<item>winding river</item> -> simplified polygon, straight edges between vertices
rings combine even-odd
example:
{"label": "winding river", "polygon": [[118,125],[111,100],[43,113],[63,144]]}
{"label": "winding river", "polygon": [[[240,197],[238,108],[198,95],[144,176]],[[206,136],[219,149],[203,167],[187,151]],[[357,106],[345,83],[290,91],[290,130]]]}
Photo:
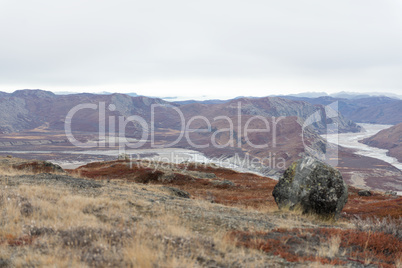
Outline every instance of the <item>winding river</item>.
{"label": "winding river", "polygon": [[402,164],[395,158],[387,155],[388,150],[378,148],[369,146],[359,142],[362,139],[370,137],[374,135],[380,131],[388,128],[393,126],[391,125],[369,124],[358,123],[366,130],[359,133],[349,133],[333,134],[323,135],[324,139],[326,137],[328,142],[334,143],[344,147],[354,149],[356,154],[379,159],[384,161],[392,165],[402,171]]}

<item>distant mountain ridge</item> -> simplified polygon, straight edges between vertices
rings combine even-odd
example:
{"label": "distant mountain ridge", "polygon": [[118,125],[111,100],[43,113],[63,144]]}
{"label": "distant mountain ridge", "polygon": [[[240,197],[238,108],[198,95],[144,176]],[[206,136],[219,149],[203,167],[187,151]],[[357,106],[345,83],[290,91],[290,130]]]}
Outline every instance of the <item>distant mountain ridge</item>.
{"label": "distant mountain ridge", "polygon": [[402,100],[382,96],[353,99],[337,98],[328,96],[316,98],[304,98],[288,96],[283,96],[283,98],[308,102],[312,104],[327,105],[334,102],[338,102],[339,110],[344,117],[358,123],[388,124],[397,124],[402,122]]}
{"label": "distant mountain ridge", "polygon": [[[375,95],[344,92],[329,95],[324,92],[320,93],[313,92],[307,93],[284,95],[277,95],[272,97],[306,102],[315,105],[328,105],[337,101],[339,111],[345,119],[360,123],[387,124],[397,124],[402,122],[402,100],[399,95],[393,94],[386,94],[390,96]],[[176,104],[181,105],[194,103],[205,104],[218,104],[227,103],[233,100],[242,99],[245,97],[238,97],[230,100],[209,100],[199,101],[195,100],[181,101],[173,102]],[[262,99],[255,97],[249,97],[246,99]]]}
{"label": "distant mountain ridge", "polygon": [[[3,94],[0,98],[0,131],[4,133],[32,129],[48,123],[50,129],[63,129],[65,117],[71,108],[83,103],[94,103],[105,102],[107,106],[112,103],[116,107],[115,111],[108,111],[112,115],[122,115],[127,117],[133,115],[141,115],[146,121],[151,119],[150,104],[159,104],[169,106],[173,104],[157,98],[150,98],[142,96],[133,97],[123,94],[116,93],[109,95],[104,95],[87,93],[68,95],[57,95],[49,91],[37,90],[19,90],[12,93]],[[241,113],[245,115],[274,116],[296,116],[304,120],[317,111],[321,118],[311,126],[321,133],[325,132],[327,121],[324,107],[320,105],[313,105],[307,102],[273,97],[251,99],[247,98],[236,99],[226,102],[209,104],[191,103],[178,106],[187,117],[202,115],[211,118],[224,115],[230,117],[237,116],[237,105],[241,103]],[[98,111],[87,109],[80,115],[80,124],[76,129],[86,131],[96,131]],[[359,131],[360,127],[340,116],[335,119],[341,132]],[[159,122],[162,126],[172,128],[171,124],[177,124],[176,112],[172,109],[165,109],[163,122]]]}
{"label": "distant mountain ridge", "polygon": [[[19,90],[12,93],[8,93],[0,97],[0,133],[6,133],[17,132],[36,128],[46,123],[49,129],[60,130],[64,130],[64,123],[67,115],[70,110],[77,105],[87,103],[98,104],[102,102],[115,105],[117,109],[110,114],[117,115],[130,116],[136,114],[143,114],[143,110],[150,105],[154,103],[160,103],[169,104],[161,99],[148,98],[142,96],[136,97],[132,97],[123,94],[99,95],[88,93],[84,93],[68,95],[57,95],[49,91],[37,90]],[[77,113],[77,121],[73,126],[75,130],[95,132],[98,131],[99,119],[99,111],[92,109],[86,109]]]}
{"label": "distant mountain ridge", "polygon": [[304,92],[295,94],[279,95],[273,95],[271,96],[280,97],[292,97],[309,98],[330,97],[334,98],[353,99],[357,99],[375,97],[386,97],[398,99],[402,99],[402,95],[394,94],[395,93],[379,92],[365,92],[367,93],[351,92],[350,92],[343,91],[335,93],[329,94],[325,92]]}
{"label": "distant mountain ridge", "polygon": [[[216,114],[232,117],[237,115],[239,104],[241,108],[241,114],[247,115],[268,116],[280,117],[281,116],[295,116],[304,120],[316,114],[320,119],[310,126],[320,133],[325,133],[327,125],[329,122],[327,117],[326,119],[325,107],[321,105],[313,105],[307,102],[295,100],[291,100],[275,97],[264,97],[262,98],[244,98],[234,99],[223,103],[213,104],[205,104],[195,103],[180,106],[184,113],[193,116],[201,114],[209,118],[218,115]],[[361,128],[350,120],[346,120],[340,113],[339,116],[331,120],[331,123],[337,123],[340,132],[358,132]]]}
{"label": "distant mountain ridge", "polygon": [[[131,116],[138,116],[148,124],[154,119],[154,128],[150,129],[155,133],[155,142],[159,147],[182,148],[200,151],[208,157],[229,159],[230,161],[238,155],[241,162],[249,156],[253,159],[265,159],[269,164],[267,170],[256,170],[270,176],[283,169],[302,155],[316,152],[322,155],[331,147],[319,134],[326,133],[328,124],[336,123],[339,127],[340,132],[359,132],[360,127],[340,114],[328,116],[325,105],[332,103],[333,98],[327,97],[311,99],[321,103],[312,103],[298,99],[273,97],[255,98],[239,98],[217,103],[195,103],[179,104],[165,101],[161,99],[141,96],[133,97],[123,94],[98,94],[84,93],[68,95],[57,95],[51,92],[39,90],[21,90],[11,93],[0,94],[0,131],[4,150],[17,150],[15,143],[10,144],[10,139],[24,137],[38,136],[41,141],[56,138],[65,141],[66,150],[84,150],[69,143],[65,134],[65,124],[68,113],[79,105],[87,104],[86,108],[79,110],[73,117],[71,128],[75,136],[80,142],[93,144],[99,141],[100,121],[104,120],[106,136],[109,132],[120,134],[119,122]],[[140,123],[129,123],[124,126],[125,137],[145,141],[144,149],[156,148],[151,146],[150,137],[142,138],[145,129]],[[172,146],[171,145],[183,132],[183,120],[191,130],[186,132],[192,141],[182,138]],[[253,130],[265,129],[268,124],[270,129],[265,132],[246,133],[245,126]],[[30,148],[34,151],[41,150],[41,146],[33,144]],[[104,150],[118,145],[110,145],[108,140],[108,148],[94,148],[94,150]],[[105,110],[104,118],[99,112],[100,104]],[[283,165],[271,165],[271,161],[283,162]],[[60,144],[51,144],[57,150],[61,150]],[[156,105],[155,114],[151,113],[151,105]],[[25,142],[24,147],[20,146],[18,150],[27,150]],[[208,145],[202,149],[193,145]],[[23,132],[19,135],[6,133]],[[265,148],[252,145],[267,145]],[[206,121],[211,124],[209,130]],[[307,124],[309,118],[314,120]]]}

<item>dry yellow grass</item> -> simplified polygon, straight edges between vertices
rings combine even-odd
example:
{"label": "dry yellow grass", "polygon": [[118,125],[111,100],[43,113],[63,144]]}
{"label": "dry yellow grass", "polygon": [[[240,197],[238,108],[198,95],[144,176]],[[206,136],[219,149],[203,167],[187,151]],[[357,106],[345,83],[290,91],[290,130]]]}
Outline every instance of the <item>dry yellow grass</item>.
{"label": "dry yellow grass", "polygon": [[395,265],[396,263],[396,268],[402,268],[402,256],[400,257],[399,258],[398,260],[397,258]]}
{"label": "dry yellow grass", "polygon": [[31,175],[34,173],[27,170],[18,170],[11,167],[1,166],[0,167],[0,176],[12,176],[27,175]]}
{"label": "dry yellow grass", "polygon": [[[159,185],[140,184],[118,179],[110,180],[91,180],[77,174],[73,177],[59,174],[44,174],[36,175],[28,171],[0,170],[0,261],[11,267],[106,267],[208,267],[212,266],[265,267],[287,266],[286,257],[273,256],[269,251],[263,251],[259,248],[237,246],[242,238],[230,237],[231,231],[236,231],[269,233],[271,231],[276,235],[297,228],[299,236],[310,236],[313,229],[321,227],[353,228],[352,224],[346,221],[335,222],[312,215],[303,215],[301,210],[278,209],[269,205],[255,208],[249,206],[217,204],[194,195],[192,199],[179,198]],[[296,263],[301,267],[326,267],[319,261],[326,258],[338,258],[347,259],[339,236],[335,236],[312,243],[300,244],[300,248],[312,251],[312,258],[305,262]],[[292,243],[291,238],[284,236],[284,245],[288,242]],[[401,267],[401,259],[395,261],[395,267]],[[257,235],[249,244],[258,244]],[[366,263],[373,261],[367,258]]]}
{"label": "dry yellow grass", "polygon": [[[193,223],[162,204],[156,206],[146,199],[134,199],[129,192],[141,189],[147,194],[168,198],[169,196],[157,186],[148,186],[116,181],[111,184],[103,184],[105,189],[97,194],[84,194],[68,187],[57,186],[14,184],[15,177],[11,176],[8,181],[3,180],[0,184],[0,259],[8,261],[10,266],[17,267],[29,266],[52,267],[124,266],[129,267],[198,267],[203,262],[207,262],[213,253],[216,263],[230,264],[235,259],[246,259],[251,255],[253,259],[248,267],[261,267],[267,257],[259,251],[234,247],[233,242],[225,239],[226,230],[208,228],[211,235],[206,236],[193,231]],[[189,200],[181,202],[193,202],[195,209],[200,208],[207,212],[212,206],[225,207],[202,200]],[[31,237],[30,232],[36,233]]]}
{"label": "dry yellow grass", "polygon": [[340,248],[341,238],[338,236],[332,236],[326,244],[322,244],[319,248],[318,251],[318,255],[321,257],[325,257],[332,258],[338,254]]}

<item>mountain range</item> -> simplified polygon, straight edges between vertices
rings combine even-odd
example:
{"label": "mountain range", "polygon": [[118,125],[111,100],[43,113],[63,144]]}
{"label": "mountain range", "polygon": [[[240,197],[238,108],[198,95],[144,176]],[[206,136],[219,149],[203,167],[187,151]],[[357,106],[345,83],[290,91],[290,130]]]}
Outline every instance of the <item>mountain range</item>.
{"label": "mountain range", "polygon": [[[332,103],[337,103],[339,111],[345,118],[358,123],[389,124],[397,124],[402,122],[402,100],[400,99],[381,96],[367,96],[361,95],[354,98],[348,98],[327,96],[315,97],[314,98],[289,95],[284,95],[277,98],[306,102],[315,105],[328,105]],[[221,100],[213,100],[199,101],[192,100],[188,101],[174,102],[178,104],[189,104],[193,103],[210,104],[225,103],[229,101]]]}
{"label": "mountain range", "polygon": [[284,97],[282,96],[301,97],[310,98],[327,97],[339,98],[348,99],[357,99],[375,97],[388,97],[398,99],[402,99],[402,95],[384,92],[366,92],[368,93],[350,92],[342,91],[335,93],[329,94],[325,92],[304,92],[295,94],[281,95],[275,95],[273,96]]}
{"label": "mountain range", "polygon": [[327,105],[338,101],[338,109],[343,116],[355,122],[362,123],[385,124],[397,124],[402,122],[402,100],[381,96],[368,97],[352,99],[330,97],[330,96],[315,98],[306,98],[287,96],[283,96],[283,98],[308,102],[312,104]]}
{"label": "mountain range", "polygon": [[[402,99],[398,98],[399,94],[394,97],[382,96],[371,96],[367,94],[359,94],[341,93],[343,92],[335,94],[318,96],[322,93],[306,93],[286,95],[279,95],[274,97],[278,98],[306,102],[315,105],[329,105],[333,103],[337,103],[339,112],[347,119],[359,123],[388,124],[397,124],[402,122]],[[205,104],[220,104],[229,102],[233,100],[204,100],[204,101],[191,100],[179,101],[173,103],[180,105],[196,103]],[[250,97],[247,99],[262,99],[260,98]],[[239,97],[234,99],[241,99],[244,97]]]}
{"label": "mountain range", "polygon": [[[121,135],[119,118],[128,118],[133,115],[141,117],[148,124],[147,128],[153,128],[155,142],[161,146],[166,146],[179,138],[185,127],[191,129],[187,134],[189,138],[182,138],[175,143],[175,147],[193,149],[194,145],[209,145],[198,150],[209,156],[224,157],[231,157],[237,154],[243,157],[248,154],[253,157],[264,158],[270,157],[274,154],[288,164],[298,158],[301,153],[305,153],[305,144],[322,154],[325,153],[325,141],[318,135],[327,132],[327,124],[337,123],[340,132],[358,132],[361,128],[353,122],[344,118],[340,113],[328,117],[328,109],[322,105],[309,103],[304,101],[287,99],[275,97],[255,98],[240,98],[221,103],[198,103],[180,104],[167,102],[161,99],[138,96],[134,97],[122,94],[91,94],[87,93],[63,95],[57,95],[51,92],[39,90],[20,90],[13,93],[4,93],[0,95],[0,132],[4,134],[28,131],[58,132],[57,136],[64,135],[66,121],[73,108],[84,104],[94,108],[79,109],[74,114],[70,114],[72,132],[84,134],[76,137],[82,141],[95,140],[99,134],[101,121],[105,124],[105,132]],[[123,130],[126,137],[138,139],[142,139],[145,129],[139,122],[126,124]],[[251,129],[264,130],[246,134],[245,128]],[[100,113],[101,105],[104,105],[104,119]],[[150,144],[146,142],[143,148],[149,148]],[[152,113],[152,105],[156,106]],[[110,118],[115,118],[113,123]],[[149,126],[153,119],[153,125]]]}
{"label": "mountain range", "polygon": [[[324,133],[329,119],[325,116],[325,107],[321,105],[311,104],[307,102],[298,100],[291,100],[274,97],[257,98],[253,99],[245,98],[234,99],[223,103],[209,104],[192,103],[181,105],[167,102],[157,98],[150,98],[142,96],[133,97],[122,94],[113,94],[109,95],[84,93],[67,95],[56,95],[52,92],[39,90],[20,90],[13,93],[0,93],[0,132],[5,133],[17,132],[36,128],[46,123],[49,129],[60,130],[64,129],[64,120],[70,110],[80,104],[88,103],[95,104],[104,102],[106,106],[114,104],[114,111],[106,111],[107,115],[124,116],[138,115],[148,122],[151,118],[151,104],[157,104],[163,108],[163,112],[157,109],[154,111],[163,118],[155,124],[157,128],[167,128],[178,129],[180,124],[177,111],[168,107],[176,107],[182,111],[186,118],[191,118],[195,116],[203,116],[212,121],[215,116],[225,116],[232,118],[240,114],[247,116],[280,117],[295,116],[303,120],[316,113],[317,119],[310,126],[320,133]],[[75,125],[77,130],[84,131],[97,131],[99,112],[95,109],[86,109],[77,113],[80,119]],[[351,121],[345,119],[341,114],[330,120],[338,123],[340,132],[358,132],[361,128]]]}
{"label": "mountain range", "polygon": [[[240,161],[247,159],[261,161],[254,167],[247,166],[246,169],[258,171],[269,176],[275,176],[304,154],[325,155],[332,147],[320,136],[331,130],[328,126],[337,125],[340,132],[358,132],[363,129],[349,118],[359,116],[359,110],[383,111],[382,117],[373,112],[365,114],[370,122],[389,123],[389,118],[393,118],[395,122],[401,119],[399,110],[400,100],[384,97],[374,97],[351,100],[328,97],[310,98],[290,97],[238,98],[221,102],[202,102],[181,103],[170,102],[157,98],[119,94],[94,94],[86,93],[63,95],[57,95],[49,91],[35,90],[21,90],[11,93],[0,93],[0,142],[3,153],[33,152],[37,151],[50,152],[47,156],[34,155],[50,159],[62,157],[59,153],[75,151],[72,155],[65,156],[67,160],[77,159],[77,153],[85,149],[76,147],[69,141],[65,131],[65,126],[71,118],[71,129],[75,138],[86,146],[98,143],[102,138],[99,134],[103,123],[105,135],[123,136],[139,143],[144,142],[140,148],[145,150],[155,148],[181,148],[199,151],[209,158],[229,159],[231,161],[238,156]],[[396,182],[400,175],[400,171],[385,162],[367,157],[357,156],[352,151],[339,147],[339,168],[347,181],[353,184],[360,184],[362,175],[370,187],[380,189],[399,189]],[[118,142],[111,144],[110,137],[106,137],[106,147],[90,149],[100,156],[102,150],[115,150],[120,148]],[[338,101],[339,114],[333,111],[326,105],[333,106],[333,100]],[[378,174],[385,174],[387,178],[380,180],[372,174],[374,165]],[[125,121],[133,116],[144,119],[142,123],[138,120],[134,123]],[[80,155],[80,160],[88,161],[88,156]],[[249,133],[246,129],[255,130]],[[103,109],[105,114],[99,112]]]}

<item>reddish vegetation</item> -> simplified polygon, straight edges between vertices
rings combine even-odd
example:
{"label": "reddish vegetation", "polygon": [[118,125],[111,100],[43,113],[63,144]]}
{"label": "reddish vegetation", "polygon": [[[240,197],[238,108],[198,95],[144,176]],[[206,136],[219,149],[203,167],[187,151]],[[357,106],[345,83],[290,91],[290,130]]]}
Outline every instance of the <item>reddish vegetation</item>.
{"label": "reddish vegetation", "polygon": [[43,162],[31,161],[33,162],[28,162],[16,165],[13,165],[13,168],[18,170],[22,170],[29,171],[35,173],[48,173],[57,171],[57,170],[53,164],[47,162]]}
{"label": "reddish vegetation", "polygon": [[5,243],[10,246],[23,246],[30,245],[32,244],[35,237],[26,235],[21,237],[16,237],[10,234],[8,235],[7,235],[2,239],[0,239],[0,244],[1,244]]}
{"label": "reddish vegetation", "polygon": [[[143,167],[138,167],[134,162],[131,168],[129,163],[124,161],[106,162],[92,163],[69,172],[76,172],[83,176],[96,179],[120,179],[144,183],[160,184],[173,186],[189,192],[195,198],[208,199],[220,204],[243,206],[256,208],[266,206],[276,206],[272,195],[272,191],[277,182],[271,179],[248,173],[239,173],[232,170],[210,166],[199,165],[198,167],[193,164],[184,164],[174,165],[174,170],[168,179],[162,179],[162,175],[166,172]],[[236,184],[235,186],[221,185],[214,185],[211,181],[212,179],[205,179],[195,178],[185,173],[179,173],[180,170],[186,170],[207,173],[212,173],[217,176],[213,179],[228,180]]]}
{"label": "reddish vegetation", "polygon": [[[189,192],[192,198],[208,200],[227,205],[261,209],[265,207],[277,208],[271,192],[278,181],[248,173],[239,173],[235,171],[211,165],[204,165],[191,163],[173,164],[153,163],[162,166],[157,168],[144,161],[129,162],[121,160],[116,161],[91,163],[68,172],[99,180],[120,180],[138,183],[165,185],[176,187]],[[315,262],[332,265],[343,265],[353,263],[370,263],[383,267],[394,267],[396,260],[402,258],[402,240],[390,233],[385,233],[378,231],[366,231],[354,229],[324,228],[314,229],[277,229],[266,232],[231,231],[227,236],[239,246],[256,249],[279,256],[291,262]],[[399,218],[402,214],[402,197],[389,196],[375,192],[372,196],[364,197],[358,195],[359,188],[349,187],[349,200],[343,211],[343,218],[352,218],[356,217]],[[329,245],[332,238],[339,238],[339,250],[331,257]],[[10,240],[9,244],[19,244],[18,240]],[[227,180],[235,185],[218,183]]]}
{"label": "reddish vegetation", "polygon": [[[272,193],[273,189],[277,182],[272,179],[248,173],[239,173],[230,169],[220,168],[214,166],[190,164],[169,165],[173,170],[168,179],[162,179],[167,169],[163,170],[157,169],[156,171],[146,165],[137,165],[138,162],[133,162],[131,166],[129,162],[121,160],[120,161],[102,162],[92,163],[69,172],[75,172],[87,177],[97,179],[121,179],[136,182],[168,185],[177,187],[190,193],[193,198],[207,199],[219,203],[227,205],[258,208],[269,207],[276,207]],[[373,196],[366,197],[362,197],[357,194],[359,190],[353,187],[349,187],[349,199],[343,211],[343,215],[348,218],[358,216],[362,218],[371,217],[377,217],[381,218],[386,217],[399,218],[402,214],[402,197],[395,197],[373,192]],[[185,170],[207,173],[214,173],[219,180],[225,179],[233,182],[236,186],[218,185],[211,184],[211,179],[205,179],[195,178],[181,171],[187,171]]]}
{"label": "reddish vegetation", "polygon": [[318,231],[326,237],[339,236],[341,241],[341,248],[345,248],[354,249],[349,253],[352,258],[363,260],[373,258],[375,262],[382,265],[391,264],[397,259],[401,257],[402,245],[402,241],[395,236],[381,232],[365,232],[353,230],[346,230],[325,228]]}
{"label": "reddish vegetation", "polygon": [[275,202],[272,193],[273,189],[277,182],[277,181],[264,177],[249,173],[240,173],[229,169],[207,166],[198,167],[192,164],[186,166],[188,170],[206,172],[215,174],[217,178],[228,180],[236,184],[231,187],[213,186],[208,189],[188,189],[189,193],[194,192],[201,197],[213,197],[215,202],[227,205],[237,205],[256,208],[275,205]]}
{"label": "reddish vegetation", "polygon": [[311,236],[297,234],[294,230],[286,230],[286,231],[277,229],[270,232],[256,232],[254,233],[238,231],[231,232],[229,235],[230,239],[235,240],[237,245],[239,246],[256,249],[279,256],[291,262],[304,262],[308,261],[315,262],[319,262],[323,264],[338,265],[346,264],[347,263],[338,259],[333,259],[305,254],[295,253],[300,248],[304,248],[307,243],[312,243],[311,238],[316,238]]}
{"label": "reddish vegetation", "polygon": [[346,205],[343,210],[346,214],[347,218],[354,215],[362,218],[373,217],[383,218],[385,217],[398,218],[402,216],[402,197],[389,196],[382,194],[374,192],[372,196],[364,197],[366,196],[359,196],[358,193],[359,189],[353,187],[349,187],[349,192],[348,201]]}
{"label": "reddish vegetation", "polygon": [[[257,249],[277,255],[291,262],[315,261],[324,264],[339,265],[346,264],[347,261],[354,261],[363,263],[367,260],[371,260],[372,263],[386,267],[393,267],[395,260],[401,257],[402,241],[394,236],[380,232],[365,232],[354,230],[345,230],[333,228],[321,228],[319,229],[293,229],[289,230],[283,229],[276,229],[269,232],[252,232],[234,231],[229,234],[230,239],[235,240],[237,245],[245,247]],[[318,256],[314,248],[320,247],[332,237],[340,237],[340,245],[338,253],[332,258]]]}

